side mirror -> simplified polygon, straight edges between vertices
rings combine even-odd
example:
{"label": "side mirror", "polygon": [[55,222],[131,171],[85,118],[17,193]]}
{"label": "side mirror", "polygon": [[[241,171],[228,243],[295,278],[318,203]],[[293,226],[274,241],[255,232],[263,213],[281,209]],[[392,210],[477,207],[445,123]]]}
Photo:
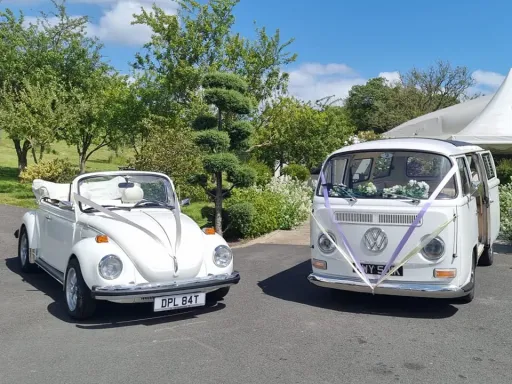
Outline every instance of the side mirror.
{"label": "side mirror", "polygon": [[479,188],[481,184],[481,181],[472,181],[470,187],[470,195],[473,196],[477,191],[478,193]]}
{"label": "side mirror", "polygon": [[190,205],[190,198],[187,198],[185,199],[180,202],[180,206],[185,206]]}

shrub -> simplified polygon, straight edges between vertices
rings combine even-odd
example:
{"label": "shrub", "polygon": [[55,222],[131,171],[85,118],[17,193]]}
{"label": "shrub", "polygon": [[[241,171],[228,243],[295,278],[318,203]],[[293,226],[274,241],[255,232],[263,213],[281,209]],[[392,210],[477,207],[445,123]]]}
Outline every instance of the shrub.
{"label": "shrub", "polygon": [[289,164],[288,166],[283,169],[283,174],[297,180],[301,181],[305,181],[309,179],[310,175],[310,174],[309,170],[305,167],[301,165],[297,164]]}
{"label": "shrub", "polygon": [[256,178],[255,182],[257,186],[263,186],[269,183],[272,178],[272,171],[270,167],[263,163],[254,161],[249,162],[250,167],[255,170],[256,174]]}
{"label": "shrub", "polygon": [[[234,189],[231,197],[226,202],[226,210],[228,214],[228,225],[226,229],[229,236],[235,236],[237,231],[244,230],[240,235],[242,238],[251,237],[256,237],[273,231],[279,228],[278,223],[278,219],[282,203],[282,198],[277,194],[255,187],[244,189]],[[252,217],[252,222],[247,222],[249,215],[238,212],[234,215],[232,210],[251,209],[249,208],[235,208],[239,204],[252,205],[252,211],[256,213]],[[236,219],[245,220],[244,222],[237,222]]]}
{"label": "shrub", "polygon": [[500,180],[501,184],[507,184],[512,182],[512,159],[508,158],[504,158],[498,162],[497,167],[496,165],[497,176]]}
{"label": "shrub", "polygon": [[247,237],[256,237],[278,229],[292,229],[306,220],[311,209],[312,189],[304,182],[300,182],[289,177],[271,178],[271,182],[263,187],[253,187],[246,189],[234,189],[231,197],[226,200],[227,219],[228,223],[227,232],[230,236]]}
{"label": "shrub", "polygon": [[255,218],[257,214],[256,209],[252,203],[246,202],[240,202],[242,203],[237,203],[229,207],[227,211],[228,216],[226,222],[230,224],[226,231],[230,237],[237,238],[241,238],[248,237],[253,231],[252,225],[253,225]]}
{"label": "shrub", "polygon": [[509,212],[512,208],[512,183],[508,183],[499,187],[500,191],[500,206],[501,230],[501,234],[507,241],[512,241],[512,219],[510,216]]}
{"label": "shrub", "polygon": [[67,159],[55,159],[51,160],[43,160],[36,164],[29,165],[20,175],[20,181],[24,183],[30,183],[35,179],[41,179],[52,182],[61,183],[70,183],[77,174],[77,169]]}

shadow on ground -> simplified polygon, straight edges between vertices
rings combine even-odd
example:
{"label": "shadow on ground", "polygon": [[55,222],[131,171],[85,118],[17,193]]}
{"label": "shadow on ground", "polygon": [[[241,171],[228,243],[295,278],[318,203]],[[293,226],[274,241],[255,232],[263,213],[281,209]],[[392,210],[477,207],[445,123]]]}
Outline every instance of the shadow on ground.
{"label": "shadow on ground", "polygon": [[[279,299],[340,312],[368,314],[396,317],[437,319],[452,317],[459,309],[453,305],[454,301],[443,299],[433,299],[391,296],[365,294],[327,289],[315,286],[306,279],[311,270],[311,262],[307,260],[257,283],[264,293]],[[290,253],[290,246],[286,246],[289,254],[301,254],[305,252],[302,248]],[[273,245],[268,247],[276,248],[281,246]]]}
{"label": "shadow on ground", "polygon": [[120,304],[98,301],[98,306],[93,318],[85,321],[75,321],[67,315],[64,293],[61,284],[56,281],[50,276],[44,272],[40,271],[33,273],[25,273],[21,271],[17,258],[9,258],[5,260],[6,267],[14,273],[20,276],[23,281],[29,284],[36,290],[42,292],[54,301],[48,305],[48,312],[60,320],[66,322],[76,324],[77,328],[93,330],[113,328],[140,325],[150,326],[169,322],[195,318],[207,313],[214,312],[225,308],[225,304],[218,302],[207,303],[205,307],[197,308],[185,309],[169,312],[153,312],[152,303],[130,304]]}

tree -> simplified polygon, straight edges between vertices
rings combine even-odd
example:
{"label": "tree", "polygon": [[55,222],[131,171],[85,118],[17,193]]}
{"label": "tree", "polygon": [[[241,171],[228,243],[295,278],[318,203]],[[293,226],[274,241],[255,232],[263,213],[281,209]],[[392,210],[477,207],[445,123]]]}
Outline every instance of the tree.
{"label": "tree", "polygon": [[[231,183],[231,189],[236,186],[243,187],[253,184],[256,176],[255,171],[247,166],[241,165],[239,159],[233,151],[243,145],[252,132],[247,122],[236,118],[240,116],[247,115],[251,112],[252,104],[251,99],[247,95],[247,84],[241,77],[234,74],[217,72],[213,72],[205,76],[202,82],[204,90],[204,99],[206,103],[214,106],[216,110],[216,116],[208,115],[198,117],[194,125],[197,131],[196,143],[209,154],[203,156],[203,163],[204,173],[195,176],[194,181],[203,186],[208,193],[215,198],[215,229],[217,233],[222,234],[222,210],[223,200],[229,190],[223,188],[223,175],[227,174],[227,181]],[[214,180],[215,188],[214,193],[208,192],[208,175]]]}
{"label": "tree", "polygon": [[[0,12],[0,73],[0,87],[6,86],[15,91],[14,95],[21,95],[22,88],[27,84],[38,84],[42,86],[49,82],[58,82],[68,93],[84,92],[92,73],[99,71],[107,72],[111,69],[103,62],[100,52],[101,46],[96,39],[86,37],[85,29],[88,21],[86,17],[72,18],[67,14],[64,3],[53,2],[56,11],[49,15],[42,13],[35,22],[26,23],[22,12],[17,16],[9,9]],[[27,166],[27,153],[32,147],[33,137],[25,137],[24,132],[14,127],[6,127],[3,122],[5,131],[16,130],[16,135],[12,137],[18,157],[18,168],[20,172]],[[54,127],[62,132],[66,127]],[[65,105],[72,101],[64,100]],[[45,145],[51,144],[46,140]]]}
{"label": "tree", "polygon": [[296,56],[285,51],[293,40],[281,43],[279,30],[269,36],[264,28],[256,30],[258,38],[253,41],[232,32],[234,21],[233,9],[240,0],[210,0],[204,4],[191,0],[178,1],[180,7],[177,15],[168,15],[154,4],[151,12],[143,9],[140,15],[136,15],[134,23],[148,25],[153,32],[151,41],[144,46],[145,52],[137,54],[133,67],[136,72],[140,74],[141,96],[153,113],[162,115],[179,114],[192,103],[196,102],[202,78],[206,73],[217,71],[232,72],[241,76],[248,82],[248,90],[259,102],[286,88],[288,77],[281,67],[294,61]]}
{"label": "tree", "polygon": [[255,152],[260,160],[273,167],[277,160],[279,168],[288,163],[300,164],[310,168],[316,165],[324,159],[327,154],[336,149],[340,148],[350,135],[354,132],[354,128],[344,108],[337,106],[328,106],[322,109],[314,107],[309,103],[304,102],[292,97],[281,97],[273,103],[268,105],[261,114],[253,145],[250,150]]}
{"label": "tree", "polygon": [[178,189],[182,192],[186,193],[188,198],[191,191],[187,185],[188,177],[201,171],[201,158],[199,148],[194,142],[193,133],[189,127],[179,118],[174,118],[151,115],[142,120],[142,124],[148,135],[142,150],[135,155],[134,167],[138,170],[144,170],[161,172],[170,176]]}
{"label": "tree", "polygon": [[473,86],[475,82],[466,66],[458,66],[453,69],[449,62],[439,61],[434,65],[430,66],[424,70],[414,68],[401,76],[401,81],[405,89],[419,89],[420,92],[413,92],[417,98],[416,102],[419,110],[424,114],[454,105],[460,102],[461,98],[466,97],[466,91]]}
{"label": "tree", "polygon": [[[0,91],[0,120],[4,123],[5,129],[9,136],[15,143],[18,156],[19,172],[26,168],[28,152],[31,148],[35,163],[42,159],[45,148],[55,140],[56,130],[69,124],[76,118],[73,107],[68,102],[68,94],[57,82],[47,82],[43,85],[38,83],[32,84],[25,80],[19,88],[5,84]],[[39,157],[36,156],[35,147],[40,149]],[[23,141],[23,146],[19,145]]]}
{"label": "tree", "polygon": [[467,98],[465,92],[475,83],[466,67],[460,67],[452,68],[449,63],[440,61],[424,70],[414,68],[400,76],[400,81],[390,84],[383,78],[372,78],[366,84],[353,86],[350,91],[345,103],[348,112],[358,131],[372,130],[378,133],[383,133],[411,119],[458,103]]}
{"label": "tree", "polygon": [[126,82],[122,77],[101,73],[92,74],[85,89],[75,88],[71,91],[72,99],[77,117],[75,121],[58,131],[58,137],[69,145],[76,147],[79,158],[79,164],[80,174],[85,172],[86,163],[90,156],[103,147],[109,147],[115,150],[122,141],[124,128],[131,122],[125,118],[125,101],[130,97]]}

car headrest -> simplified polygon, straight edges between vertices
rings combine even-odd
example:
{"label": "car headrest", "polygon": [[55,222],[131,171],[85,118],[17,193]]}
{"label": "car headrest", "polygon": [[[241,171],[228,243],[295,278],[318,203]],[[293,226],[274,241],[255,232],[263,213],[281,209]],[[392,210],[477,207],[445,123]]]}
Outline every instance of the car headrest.
{"label": "car headrest", "polygon": [[130,188],[127,188],[122,191],[122,195],[121,199],[123,203],[135,203],[143,199],[144,195],[142,188],[136,185]]}

